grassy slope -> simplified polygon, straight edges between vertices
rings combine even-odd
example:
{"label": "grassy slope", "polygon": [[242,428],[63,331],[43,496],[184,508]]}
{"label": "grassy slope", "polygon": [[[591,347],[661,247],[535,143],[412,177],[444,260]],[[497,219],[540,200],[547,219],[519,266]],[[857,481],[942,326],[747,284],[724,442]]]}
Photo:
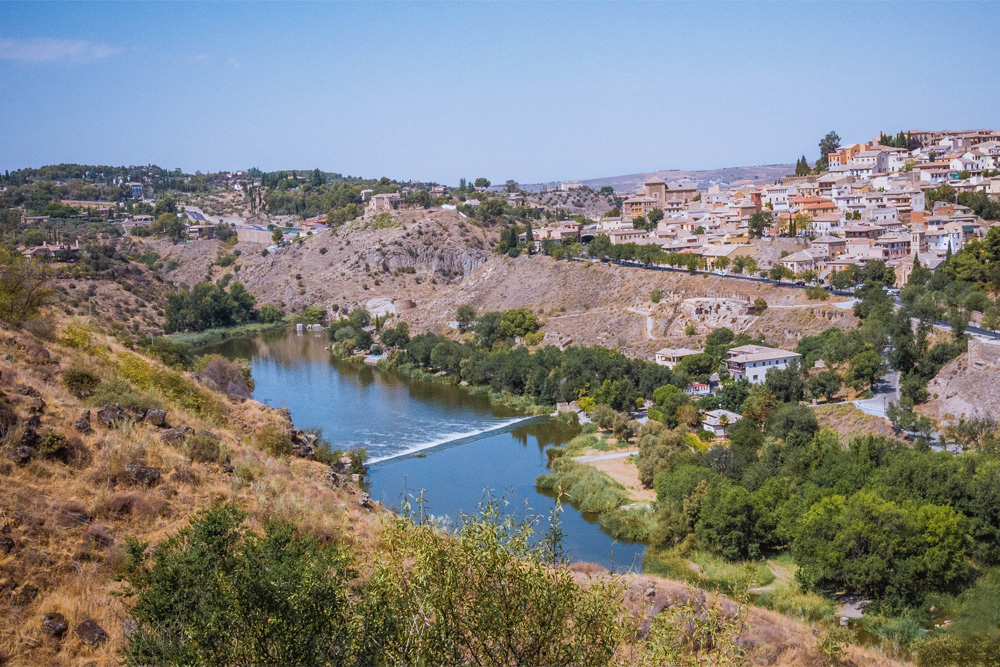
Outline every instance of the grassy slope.
{"label": "grassy slope", "polygon": [[[344,540],[360,554],[378,552],[379,516],[359,508],[355,489],[334,489],[326,481],[326,467],[313,461],[269,456],[254,447],[254,436],[265,424],[280,421],[278,413],[253,401],[235,403],[218,394],[204,394],[197,414],[181,407],[192,403],[186,398],[171,398],[155,381],[148,392],[167,407],[169,424],[210,430],[220,436],[235,472],[228,473],[219,465],[191,462],[181,447],[161,443],[161,430],[144,423],[108,429],[93,419],[94,433],[80,437],[68,462],[36,459],[22,467],[0,458],[0,532],[13,541],[13,551],[0,557],[0,652],[6,665],[68,664],[117,665],[127,612],[114,593],[119,588],[113,578],[123,560],[124,541],[130,536],[154,543],[182,528],[195,511],[233,500],[249,511],[251,526],[259,530],[269,518],[289,519],[319,538]],[[122,376],[124,368],[151,367],[159,379],[170,373],[155,362],[136,357],[109,337],[92,331],[86,344],[66,345],[67,318],[60,319],[51,328],[59,337],[44,341],[24,332],[0,331],[0,389],[15,402],[16,411],[26,417],[28,399],[18,399],[19,384],[37,389],[46,404],[38,433],[56,432],[77,438],[72,423],[88,404],[68,394],[60,383],[60,372],[71,367],[87,367],[107,380]],[[751,609],[747,638],[754,660],[780,665],[819,664],[812,628],[760,609]],[[684,593],[684,585],[651,576],[630,578],[638,609],[650,611],[643,593],[650,583],[673,600]],[[130,485],[122,474],[128,464],[148,465],[162,471],[161,482],[149,488]],[[86,646],[75,634],[75,626],[92,618],[108,632],[108,641],[95,647]],[[64,613],[71,627],[61,641],[43,634],[39,617],[46,612]],[[898,664],[863,649],[850,647],[856,664]],[[49,358],[39,361],[38,347],[47,350]],[[10,443],[3,443],[3,455],[11,451]],[[111,544],[94,539],[103,534]]]}
{"label": "grassy slope", "polygon": [[[206,429],[218,434],[236,472],[228,474],[218,465],[191,462],[180,447],[161,443],[159,428],[144,424],[107,429],[92,417],[94,434],[79,437],[78,454],[69,463],[37,459],[20,467],[0,457],[0,530],[15,543],[12,553],[0,556],[0,652],[3,664],[117,664],[116,651],[122,644],[125,611],[114,593],[118,586],[111,580],[122,560],[125,541],[129,535],[154,543],[184,526],[192,513],[226,501],[237,501],[249,511],[252,524],[259,528],[268,518],[288,518],[323,538],[346,538],[360,546],[370,544],[377,519],[352,502],[351,492],[332,488],[325,482],[326,466],[313,461],[272,457],[254,448],[252,435],[264,424],[279,421],[277,413],[252,401],[237,405],[220,395],[212,396],[220,410],[214,417],[198,417],[154,389],[150,393],[166,405],[170,425],[185,424],[195,429]],[[84,366],[111,380],[127,352],[108,337],[91,334],[92,349],[85,352],[54,341],[37,340],[24,333],[0,332],[0,353],[10,360],[3,363],[0,390],[15,401],[17,384],[37,388],[46,404],[39,434],[55,431],[76,438],[72,423],[87,405],[67,393],[58,380],[60,371],[72,366]],[[160,469],[162,480],[150,489],[119,482],[124,466],[134,462]],[[96,648],[86,647],[72,630],[87,617],[96,620],[109,634],[109,640]],[[64,614],[71,626],[61,642],[40,632],[40,615],[53,611]],[[28,360],[24,344],[43,346],[51,356],[45,363]],[[101,545],[93,536],[105,528],[114,543]],[[24,400],[15,408],[24,416]]]}

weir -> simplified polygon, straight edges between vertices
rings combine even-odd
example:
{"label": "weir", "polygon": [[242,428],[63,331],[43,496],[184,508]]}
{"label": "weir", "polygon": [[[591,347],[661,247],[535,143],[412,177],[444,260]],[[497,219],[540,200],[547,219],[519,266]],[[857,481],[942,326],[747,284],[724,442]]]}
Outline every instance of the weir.
{"label": "weir", "polygon": [[517,417],[503,423],[465,432],[457,432],[444,435],[434,440],[410,446],[402,451],[370,458],[368,462],[371,466],[398,458],[437,448],[442,448],[464,444],[500,433],[507,432],[521,426],[547,422],[551,417],[543,415],[539,416]]}

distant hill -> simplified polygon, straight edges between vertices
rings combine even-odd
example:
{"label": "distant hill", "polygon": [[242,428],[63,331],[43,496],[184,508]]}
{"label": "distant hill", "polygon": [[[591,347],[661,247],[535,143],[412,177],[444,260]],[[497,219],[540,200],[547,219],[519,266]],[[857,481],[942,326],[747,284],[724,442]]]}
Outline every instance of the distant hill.
{"label": "distant hill", "polygon": [[[723,182],[728,183],[747,180],[755,183],[770,183],[794,172],[794,164],[776,164],[770,165],[731,167],[709,170],[681,170],[677,169],[656,171],[655,173],[666,181],[692,180],[697,182],[700,188],[706,188],[710,182]],[[595,189],[608,185],[612,186],[617,192],[633,192],[653,172],[646,172],[584,180],[580,182]],[[520,186],[527,191],[540,190],[543,184],[523,185]]]}

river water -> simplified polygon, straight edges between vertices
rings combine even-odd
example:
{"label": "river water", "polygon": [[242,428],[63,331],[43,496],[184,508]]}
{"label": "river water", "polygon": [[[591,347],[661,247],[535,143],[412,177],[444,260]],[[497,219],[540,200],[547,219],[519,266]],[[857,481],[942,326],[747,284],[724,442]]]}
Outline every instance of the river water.
{"label": "river water", "polygon": [[[423,492],[430,514],[456,522],[462,512],[474,512],[487,493],[506,498],[510,512],[549,515],[555,502],[535,488],[536,477],[547,472],[545,449],[570,439],[576,431],[547,417],[527,417],[506,409],[491,406],[486,396],[473,394],[455,385],[422,382],[366,367],[330,360],[325,332],[297,332],[292,328],[249,338],[231,339],[202,351],[250,359],[256,386],[253,397],[269,406],[289,408],[294,425],[301,429],[319,427],[334,448],[367,447],[369,456],[369,483],[371,496],[391,508],[399,507],[403,498]],[[603,532],[593,516],[584,515],[566,504],[560,517],[565,551],[571,559],[597,563],[617,571],[641,569],[643,545],[617,542]]]}

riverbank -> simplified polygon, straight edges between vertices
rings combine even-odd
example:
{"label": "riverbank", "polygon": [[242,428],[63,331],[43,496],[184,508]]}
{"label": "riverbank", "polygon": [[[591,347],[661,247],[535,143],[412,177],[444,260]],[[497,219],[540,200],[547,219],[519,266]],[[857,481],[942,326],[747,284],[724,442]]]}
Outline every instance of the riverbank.
{"label": "riverbank", "polygon": [[[497,392],[487,385],[470,385],[447,373],[431,373],[412,363],[399,363],[400,351],[391,349],[388,354],[381,355],[374,364],[369,361],[374,355],[363,355],[345,351],[338,344],[330,347],[331,354],[339,361],[359,365],[369,365],[381,371],[395,374],[402,377],[422,382],[453,385],[459,387],[471,395],[484,395],[488,397],[491,406],[515,411],[528,416],[556,415],[557,411],[555,405],[541,405],[536,403],[528,396],[520,396],[505,392]],[[558,418],[567,423],[578,423],[575,413],[558,413]]]}
{"label": "riverbank", "polygon": [[165,337],[169,342],[195,347],[220,344],[230,339],[242,337],[252,337],[267,332],[280,330],[294,323],[290,320],[282,320],[281,322],[267,323],[251,323],[227,327],[215,328],[197,332],[186,332],[170,334]]}

